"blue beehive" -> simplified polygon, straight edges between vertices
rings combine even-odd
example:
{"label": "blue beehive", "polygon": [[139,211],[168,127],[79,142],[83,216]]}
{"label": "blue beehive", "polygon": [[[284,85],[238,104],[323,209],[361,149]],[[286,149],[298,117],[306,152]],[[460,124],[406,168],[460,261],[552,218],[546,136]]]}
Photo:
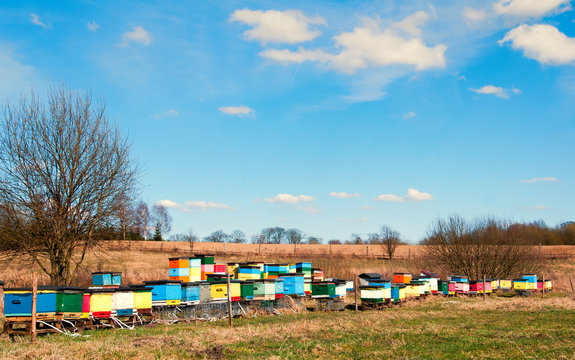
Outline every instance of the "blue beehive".
{"label": "blue beehive", "polygon": [[182,282],[174,280],[160,280],[156,281],[145,281],[144,284],[148,287],[152,287],[152,305],[178,305],[181,303],[182,293]]}
{"label": "blue beehive", "polygon": [[284,280],[279,278],[274,280],[275,284],[275,299],[283,298],[284,294]]}
{"label": "blue beehive", "polygon": [[[6,317],[13,316],[31,316],[32,308],[32,288],[5,288],[4,311]],[[37,293],[37,300],[36,311],[38,315],[55,315],[57,308],[57,294],[60,290],[60,287],[50,286],[38,286]]]}
{"label": "blue beehive", "polygon": [[368,283],[368,286],[380,286],[384,288],[384,289],[388,289],[391,288],[391,282],[390,280],[380,279],[370,279]]}
{"label": "blue beehive", "polygon": [[279,279],[284,279],[284,295],[294,295],[303,296],[305,295],[304,280],[304,273],[295,273],[291,274],[287,274],[279,275]]}
{"label": "blue beehive", "polygon": [[185,283],[182,283],[181,292],[181,303],[189,305],[196,304],[200,303],[200,282],[189,282]]}
{"label": "blue beehive", "polygon": [[112,272],[111,274],[111,278],[112,284],[110,285],[115,285],[120,286],[121,284],[121,272]]}
{"label": "blue beehive", "polygon": [[190,269],[189,267],[187,268],[170,268],[169,271],[169,276],[172,277],[172,276],[177,277],[183,276],[185,277],[190,276]]}
{"label": "blue beehive", "polygon": [[93,272],[92,275],[92,282],[93,286],[103,286],[112,285],[112,276],[110,272]]}

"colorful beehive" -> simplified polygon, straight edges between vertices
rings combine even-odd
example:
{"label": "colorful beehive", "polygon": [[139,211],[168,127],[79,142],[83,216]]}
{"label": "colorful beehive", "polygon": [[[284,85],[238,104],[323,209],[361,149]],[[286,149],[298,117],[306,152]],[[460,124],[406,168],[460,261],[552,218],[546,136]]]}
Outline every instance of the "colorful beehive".
{"label": "colorful beehive", "polygon": [[312,298],[326,298],[335,297],[336,293],[336,286],[334,282],[324,281],[312,281],[312,287],[311,292]]}
{"label": "colorful beehive", "polygon": [[521,293],[526,293],[529,291],[528,286],[528,281],[525,279],[514,279],[513,282],[513,287],[514,291]]}
{"label": "colorful beehive", "polygon": [[155,281],[145,281],[144,284],[148,287],[152,288],[152,304],[155,306],[178,305],[181,303],[181,286],[182,282],[173,280],[159,280]]}
{"label": "colorful beehive", "polygon": [[103,271],[101,272],[92,272],[92,285],[95,286],[121,286],[121,272],[115,272]]}
{"label": "colorful beehive", "polygon": [[448,280],[458,282],[462,282],[467,283],[469,282],[469,278],[466,276],[454,275],[450,275],[452,276],[448,276]]}
{"label": "colorful beehive", "polygon": [[310,280],[304,280],[304,287],[305,295],[311,295],[312,287],[312,281]]}
{"label": "colorful beehive", "polygon": [[434,295],[438,294],[438,284],[439,278],[432,277],[428,276],[420,276],[417,280],[425,282],[427,285],[428,290],[428,294],[432,294]]}
{"label": "colorful beehive", "polygon": [[217,274],[213,273],[215,274],[206,274],[206,281],[211,282],[227,282],[227,275],[223,274]]}
{"label": "colorful beehive", "polygon": [[91,294],[90,301],[90,313],[93,318],[110,318],[112,315],[112,300],[115,289],[111,288],[101,288],[99,289],[90,289]]}
{"label": "colorful beehive", "polygon": [[[214,266],[214,274],[216,274],[225,275],[226,273],[227,268],[227,264],[223,263],[215,263]],[[229,273],[232,274],[234,273]]]}
{"label": "colorful beehive", "polygon": [[63,316],[64,319],[78,319],[82,318],[83,312],[83,307],[85,290],[83,288],[73,287],[63,287],[57,292],[56,297],[56,314]]}
{"label": "colorful beehive", "polygon": [[495,291],[499,290],[499,283],[500,283],[499,279],[495,279],[491,278],[492,279],[487,279],[486,281],[491,283],[491,292],[495,292]]}
{"label": "colorful beehive", "polygon": [[194,305],[200,303],[200,282],[186,282],[182,284],[182,288],[181,303],[184,305]]}
{"label": "colorful beehive", "polygon": [[305,284],[304,275],[301,273],[292,273],[286,274],[279,275],[279,279],[283,279],[283,287],[284,285],[283,293],[286,295],[290,295],[305,296]]}
{"label": "colorful beehive", "polygon": [[297,273],[303,273],[304,275],[304,279],[311,281],[313,276],[312,267],[312,263],[306,262],[295,263]]}
{"label": "colorful beehive", "polygon": [[[32,306],[32,288],[4,288],[4,312],[6,317],[19,316],[31,316]],[[38,286],[37,293],[37,316],[48,317],[55,316],[57,309],[57,294],[60,290],[60,287],[46,286]]]}
{"label": "colorful beehive", "polygon": [[375,280],[380,280],[382,277],[382,275],[378,273],[363,273],[358,276],[359,278],[359,285],[361,286],[365,286],[369,285],[370,281]]}
{"label": "colorful beehive", "polygon": [[545,280],[545,291],[548,292],[552,291],[553,287],[552,281],[550,280]]}
{"label": "colorful beehive", "polygon": [[390,280],[380,279],[372,279],[371,281],[370,279],[368,286],[381,286],[383,289],[383,296],[385,301],[391,300],[392,297],[391,292],[391,282]]}
{"label": "colorful beehive", "polygon": [[394,273],[393,282],[396,283],[402,283],[406,284],[411,282],[412,278],[412,274],[408,273]]}
{"label": "colorful beehive", "polygon": [[253,261],[255,262],[248,262],[243,265],[254,266],[255,266],[259,268],[260,270],[260,279],[265,279],[264,273],[264,269],[265,263],[263,262]]}
{"label": "colorful beehive", "polygon": [[483,283],[483,281],[472,281],[470,282],[469,283],[469,294],[472,295],[476,295],[483,294],[484,290]]}
{"label": "colorful beehive", "polygon": [[112,316],[128,316],[134,314],[134,293],[131,287],[120,287],[114,290],[112,297]]}
{"label": "colorful beehive", "polygon": [[242,281],[240,285],[241,291],[241,300],[247,301],[248,300],[253,300],[254,298],[254,282],[252,281]]}
{"label": "colorful beehive", "polygon": [[201,266],[200,264],[201,272],[201,280],[205,282],[207,278],[207,274],[213,274],[214,272],[214,256],[212,255],[194,255],[195,258],[199,258],[200,260]]}
{"label": "colorful beehive", "polygon": [[512,290],[513,288],[513,280],[509,279],[501,279],[499,282],[499,287],[502,292],[508,292]]}
{"label": "colorful beehive", "polygon": [[526,280],[526,287],[528,291],[536,291],[537,289],[537,275],[535,274],[525,274],[521,277]]}
{"label": "colorful beehive", "polygon": [[262,280],[254,280],[254,300],[275,300],[275,282],[272,280],[260,279]]}
{"label": "colorful beehive", "polygon": [[84,289],[83,299],[82,306],[82,318],[89,318],[90,316],[90,306],[91,294],[91,290],[87,289]]}
{"label": "colorful beehive", "polygon": [[391,300],[396,303],[402,302],[405,301],[406,297],[405,286],[404,284],[393,284],[391,287]]}
{"label": "colorful beehive", "polygon": [[238,275],[238,271],[240,264],[238,263],[227,263],[227,271],[233,279],[239,279]]}
{"label": "colorful beehive", "polygon": [[347,292],[351,292],[354,291],[354,281],[352,280],[346,280],[346,290]]}
{"label": "colorful beehive", "polygon": [[240,280],[256,280],[261,279],[262,275],[262,274],[261,270],[259,266],[249,265],[244,265],[240,264],[237,269],[237,273],[236,278]]}
{"label": "colorful beehive", "polygon": [[413,278],[411,282],[412,283],[419,284],[420,286],[420,295],[430,295],[431,293],[430,283],[428,280],[428,278],[420,279],[422,278]]}
{"label": "colorful beehive", "polygon": [[377,285],[367,285],[365,286],[360,286],[360,296],[362,303],[384,303],[384,290],[383,286]]}
{"label": "colorful beehive", "polygon": [[422,288],[419,283],[410,283],[412,282],[405,284],[405,288],[406,298],[418,298],[421,296]]}
{"label": "colorful beehive", "polygon": [[288,270],[289,268],[289,273],[297,273],[296,264],[294,263],[290,264],[289,263]]}
{"label": "colorful beehive", "polygon": [[190,282],[201,281],[201,258],[179,257],[169,258],[169,280],[178,280],[184,282]]}
{"label": "colorful beehive", "polygon": [[336,280],[338,279],[334,280],[335,286],[335,292],[334,296],[330,295],[331,298],[340,298],[338,299],[345,298],[345,297],[347,293],[346,285],[346,281],[344,280]]}
{"label": "colorful beehive", "polygon": [[130,285],[134,295],[134,310],[137,314],[142,315],[152,315],[152,288],[141,285]]}
{"label": "colorful beehive", "polygon": [[[211,282],[210,293],[212,301],[227,301],[228,299],[227,282]],[[230,281],[230,293],[231,301],[241,301],[241,282],[236,280]]]}
{"label": "colorful beehive", "polygon": [[276,278],[278,279],[274,279],[275,293],[275,299],[279,299],[284,297],[284,279]]}
{"label": "colorful beehive", "polygon": [[[323,269],[319,268],[313,268],[312,271],[312,282],[319,282],[324,281],[324,273]],[[313,289],[312,292],[313,294]]]}
{"label": "colorful beehive", "polygon": [[453,281],[446,280],[448,281],[439,281],[438,286],[438,292],[443,295],[448,296],[456,295],[455,294],[455,287],[456,283]]}
{"label": "colorful beehive", "polygon": [[464,276],[453,275],[448,277],[448,280],[456,282],[455,283],[455,291],[457,294],[461,294],[468,295],[469,293],[469,281],[468,277]]}

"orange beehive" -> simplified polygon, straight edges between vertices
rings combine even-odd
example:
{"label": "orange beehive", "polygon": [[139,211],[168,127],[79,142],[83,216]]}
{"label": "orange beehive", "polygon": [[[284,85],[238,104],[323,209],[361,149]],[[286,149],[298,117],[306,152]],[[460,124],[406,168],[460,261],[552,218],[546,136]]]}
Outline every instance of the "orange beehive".
{"label": "orange beehive", "polygon": [[412,279],[412,275],[409,273],[394,273],[393,282],[396,283],[401,283],[405,284],[410,283]]}

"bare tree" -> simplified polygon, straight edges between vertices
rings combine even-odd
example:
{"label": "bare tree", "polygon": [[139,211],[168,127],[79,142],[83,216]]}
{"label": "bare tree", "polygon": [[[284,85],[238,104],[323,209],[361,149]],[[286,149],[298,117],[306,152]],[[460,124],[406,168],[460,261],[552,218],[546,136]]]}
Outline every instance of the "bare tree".
{"label": "bare tree", "polygon": [[144,237],[144,240],[148,240],[148,236],[151,219],[150,212],[148,205],[144,201],[140,201],[136,207],[135,216],[135,225],[138,232],[140,236]]}
{"label": "bare tree", "polygon": [[271,227],[262,230],[262,233],[265,237],[267,243],[274,244],[278,244],[285,243],[286,241],[286,229],[285,229],[281,227]]}
{"label": "bare tree", "polygon": [[484,275],[488,277],[504,277],[516,275],[526,272],[537,272],[542,264],[536,255],[537,248],[530,238],[517,227],[507,222],[492,218],[479,218],[469,222],[458,216],[451,216],[446,220],[438,220],[431,229],[426,239],[422,241],[426,253],[441,265],[449,272],[468,276],[474,279],[479,279]]}
{"label": "bare tree", "polygon": [[392,260],[396,251],[398,245],[402,244],[401,243],[400,233],[394,230],[387,226],[382,226],[378,235],[379,243],[382,247],[384,255],[390,260]]}
{"label": "bare tree", "polygon": [[218,230],[203,238],[205,242],[226,242],[229,235],[227,234],[222,230]]}
{"label": "bare tree", "polygon": [[106,117],[104,101],[94,103],[90,92],[77,92],[63,86],[50,88],[44,101],[36,91],[28,97],[21,97],[18,102],[6,104],[0,124],[0,212],[2,227],[0,237],[12,251],[3,254],[10,260],[15,257],[26,256],[37,264],[50,278],[52,284],[62,285],[69,284],[89,249],[97,244],[94,234],[100,229],[117,228],[117,216],[120,197],[125,196],[130,202],[137,187],[138,169],[130,154],[130,146],[115,124],[110,123]]}
{"label": "bare tree", "polygon": [[171,231],[172,222],[172,218],[168,211],[166,207],[160,204],[154,204],[153,209],[153,216],[157,226],[159,225],[161,231],[162,239],[165,240],[167,239],[166,235]]}
{"label": "bare tree", "polygon": [[228,240],[231,242],[236,243],[245,243],[246,241],[246,236],[244,232],[240,230],[235,230],[228,236]]}
{"label": "bare tree", "polygon": [[289,244],[299,244],[303,243],[304,237],[304,233],[300,230],[296,228],[291,228],[293,229],[288,229],[285,236]]}
{"label": "bare tree", "polygon": [[137,231],[136,226],[136,211],[133,206],[133,199],[129,199],[131,198],[125,194],[121,194],[118,198],[118,209],[117,214],[119,231],[120,229],[122,236],[122,240],[126,240],[127,234],[130,242],[134,231]]}

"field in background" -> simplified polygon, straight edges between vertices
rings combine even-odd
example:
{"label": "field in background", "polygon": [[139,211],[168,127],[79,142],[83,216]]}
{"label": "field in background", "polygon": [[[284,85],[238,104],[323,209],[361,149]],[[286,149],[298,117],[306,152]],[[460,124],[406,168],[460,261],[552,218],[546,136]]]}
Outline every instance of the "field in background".
{"label": "field in background", "polygon": [[453,298],[432,298],[421,302],[413,301],[404,306],[378,311],[367,311],[356,314],[351,311],[325,313],[319,312],[285,313],[280,316],[253,317],[234,320],[234,328],[228,328],[226,320],[209,323],[175,324],[170,326],[161,324],[137,328],[133,331],[123,330],[105,330],[84,332],[90,337],[69,338],[61,335],[38,336],[38,345],[30,345],[27,338],[11,342],[6,335],[0,337],[0,359],[52,359],[67,358],[110,359],[169,359],[192,358],[221,359],[319,359],[432,358],[436,359],[475,358],[507,359],[514,358],[574,358],[575,332],[573,325],[574,300],[555,295],[543,299],[538,297],[524,298],[509,298],[491,297],[484,304],[481,299]]}
{"label": "field in background", "polygon": [[[193,253],[209,253],[216,255],[216,261],[221,262],[260,260],[268,262],[281,262],[292,263],[300,261],[311,261],[315,267],[324,267],[326,276],[350,279],[356,274],[367,272],[378,272],[388,277],[394,272],[403,271],[417,273],[423,269],[436,270],[432,262],[424,258],[421,246],[411,245],[400,246],[397,251],[398,258],[391,261],[383,259],[381,246],[351,245],[300,245],[242,244],[228,244],[218,243],[195,243],[193,252],[189,243],[181,242],[106,242],[102,248],[89,254],[74,281],[74,285],[86,286],[91,284],[90,272],[105,270],[122,271],[124,283],[136,283],[145,280],[167,279],[168,270],[168,257],[187,256]],[[541,252],[544,256],[556,259],[549,261],[545,276],[554,280],[555,285],[558,289],[571,291],[569,277],[575,277],[575,246],[543,246]],[[0,263],[0,280],[5,281],[7,286],[27,286],[31,284],[32,270],[36,269],[40,276],[40,284],[47,284],[49,280],[35,265],[19,262],[14,262],[8,265]],[[371,256],[364,255],[370,252]]]}

